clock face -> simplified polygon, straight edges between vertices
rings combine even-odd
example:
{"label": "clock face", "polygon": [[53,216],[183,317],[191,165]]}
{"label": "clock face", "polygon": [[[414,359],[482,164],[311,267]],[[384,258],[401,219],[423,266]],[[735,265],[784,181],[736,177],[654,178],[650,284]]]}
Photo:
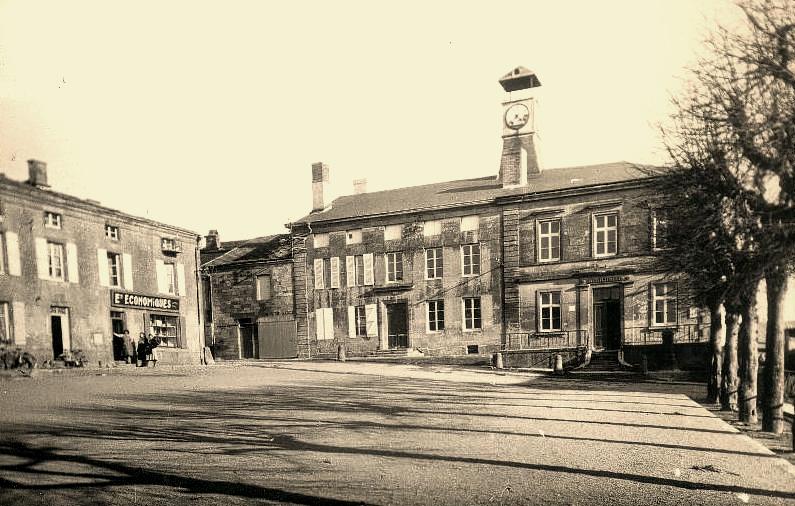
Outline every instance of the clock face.
{"label": "clock face", "polygon": [[527,124],[530,115],[528,107],[523,104],[513,104],[506,110],[505,117],[505,124],[510,128],[518,130]]}

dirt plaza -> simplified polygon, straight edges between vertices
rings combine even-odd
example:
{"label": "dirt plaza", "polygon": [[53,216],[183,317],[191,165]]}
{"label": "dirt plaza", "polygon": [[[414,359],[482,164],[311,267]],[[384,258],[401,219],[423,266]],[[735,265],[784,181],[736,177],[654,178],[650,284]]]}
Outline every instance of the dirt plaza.
{"label": "dirt plaza", "polygon": [[430,504],[795,504],[795,468],[696,403],[703,386],[573,380],[445,366],[286,361],[147,369],[89,370],[73,375],[41,374],[32,378],[0,378],[0,504]]}

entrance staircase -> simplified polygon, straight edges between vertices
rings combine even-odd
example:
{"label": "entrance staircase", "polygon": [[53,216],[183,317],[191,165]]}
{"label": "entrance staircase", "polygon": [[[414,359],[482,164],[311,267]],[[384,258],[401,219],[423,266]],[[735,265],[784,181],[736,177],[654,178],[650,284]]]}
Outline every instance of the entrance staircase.
{"label": "entrance staircase", "polygon": [[576,368],[569,371],[570,375],[583,378],[607,380],[611,379],[626,380],[638,376],[639,372],[636,368],[622,361],[619,354],[619,350],[601,350],[592,352],[589,361]]}

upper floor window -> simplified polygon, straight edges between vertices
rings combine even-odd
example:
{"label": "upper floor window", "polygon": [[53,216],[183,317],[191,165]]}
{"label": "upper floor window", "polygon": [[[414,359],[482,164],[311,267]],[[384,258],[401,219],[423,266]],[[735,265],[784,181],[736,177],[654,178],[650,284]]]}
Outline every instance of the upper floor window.
{"label": "upper floor window", "polygon": [[481,299],[478,297],[472,297],[470,298],[463,298],[464,314],[464,330],[472,330],[481,329]]}
{"label": "upper floor window", "polygon": [[676,314],[676,292],[674,283],[659,283],[652,286],[653,293],[653,325],[671,325],[676,324],[677,319]]}
{"label": "upper floor window", "polygon": [[403,258],[401,252],[393,252],[389,253],[386,253],[385,257],[386,265],[386,282],[397,282],[403,280]]}
{"label": "upper floor window", "polygon": [[115,241],[119,241],[119,230],[118,226],[106,224],[105,227],[105,236],[110,239]]}
{"label": "upper floor window", "polygon": [[63,280],[64,278],[64,249],[62,244],[47,241],[48,265],[48,273],[50,278],[54,279]]}
{"label": "upper floor window", "polygon": [[425,221],[423,224],[423,236],[436,236],[441,234],[441,221],[437,220],[431,221]]}
{"label": "upper floor window", "polygon": [[165,289],[165,293],[175,295],[177,294],[176,286],[177,288],[176,277],[175,264],[171,263],[163,263],[163,286]]}
{"label": "upper floor window", "polygon": [[45,211],[44,216],[44,225],[46,228],[61,229],[62,227],[62,216],[61,214],[49,211]]}
{"label": "upper floor window", "polygon": [[116,253],[108,252],[107,255],[109,278],[109,286],[114,287],[121,287],[121,268],[120,255]]}
{"label": "upper floor window", "polygon": [[615,213],[608,214],[596,215],[593,218],[593,240],[594,256],[600,257],[617,255],[618,234],[618,215]]}
{"label": "upper floor window", "polygon": [[323,247],[327,247],[329,244],[329,234],[325,233],[321,233],[317,234],[314,234],[313,240],[313,244],[315,248]]}
{"label": "upper floor window", "polygon": [[161,240],[161,250],[165,252],[177,253],[181,251],[181,246],[175,238],[171,237],[162,237]]}
{"label": "upper floor window", "polygon": [[652,245],[653,249],[664,249],[669,247],[670,222],[669,213],[663,209],[654,209],[652,217]]}
{"label": "upper floor window", "polygon": [[427,302],[427,330],[433,332],[444,330],[444,300],[433,300]]}
{"label": "upper floor window", "polygon": [[402,235],[402,225],[388,225],[384,227],[384,240],[397,240],[401,239]]}
{"label": "upper floor window", "polygon": [[479,227],[479,215],[472,215],[470,216],[465,216],[461,218],[461,226],[460,228],[462,232],[474,231],[478,231]]}
{"label": "upper floor window", "polygon": [[9,306],[7,302],[0,302],[0,343],[6,343],[10,342],[11,338],[11,328],[9,314]]}
{"label": "upper floor window", "polygon": [[315,258],[314,261],[314,289],[324,289],[326,286],[326,265],[328,264],[327,259],[321,258]]}
{"label": "upper floor window", "polygon": [[560,260],[560,220],[556,220],[542,221],[538,223],[538,228],[539,262],[551,262]]}
{"label": "upper floor window", "polygon": [[462,246],[462,257],[463,267],[462,271],[464,276],[480,275],[480,244],[467,244]]}
{"label": "upper floor window", "polygon": [[426,279],[434,279],[441,278],[443,274],[443,263],[442,248],[429,248],[425,250],[426,270]]}
{"label": "upper floor window", "polygon": [[561,324],[561,295],[559,291],[539,292],[539,330],[544,331],[558,331],[562,329]]}
{"label": "upper floor window", "polygon": [[346,231],[346,245],[354,244],[358,244],[362,242],[362,229],[356,229],[354,230],[350,230]]}
{"label": "upper floor window", "polygon": [[270,275],[256,275],[256,297],[258,301],[263,301],[271,299],[271,279]]}

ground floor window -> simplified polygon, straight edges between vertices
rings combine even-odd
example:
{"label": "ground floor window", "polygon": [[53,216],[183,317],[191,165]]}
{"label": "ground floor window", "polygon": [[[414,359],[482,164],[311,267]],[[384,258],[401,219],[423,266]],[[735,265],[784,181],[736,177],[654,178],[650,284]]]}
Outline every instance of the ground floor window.
{"label": "ground floor window", "polygon": [[463,298],[464,310],[464,328],[467,330],[481,329],[481,299],[478,297],[474,298]]}
{"label": "ground floor window", "polygon": [[366,307],[363,305],[355,307],[355,313],[356,335],[358,337],[367,337],[367,330]]}
{"label": "ground floor window", "polygon": [[10,328],[9,307],[8,302],[0,302],[0,343],[6,342],[10,342],[11,338]]}
{"label": "ground floor window", "polygon": [[539,292],[540,324],[540,331],[557,331],[561,330],[561,295],[559,291],[551,291],[547,292]]}
{"label": "ground floor window", "polygon": [[653,325],[671,325],[676,324],[676,292],[674,283],[660,283],[653,285],[653,309],[654,314]]}
{"label": "ground floor window", "polygon": [[161,340],[160,346],[167,347],[177,347],[178,329],[179,320],[177,316],[157,314],[150,314],[150,333],[155,337]]}
{"label": "ground floor window", "polygon": [[429,331],[439,331],[444,330],[444,300],[436,300],[434,301],[428,301],[427,306],[428,315],[427,318]]}

